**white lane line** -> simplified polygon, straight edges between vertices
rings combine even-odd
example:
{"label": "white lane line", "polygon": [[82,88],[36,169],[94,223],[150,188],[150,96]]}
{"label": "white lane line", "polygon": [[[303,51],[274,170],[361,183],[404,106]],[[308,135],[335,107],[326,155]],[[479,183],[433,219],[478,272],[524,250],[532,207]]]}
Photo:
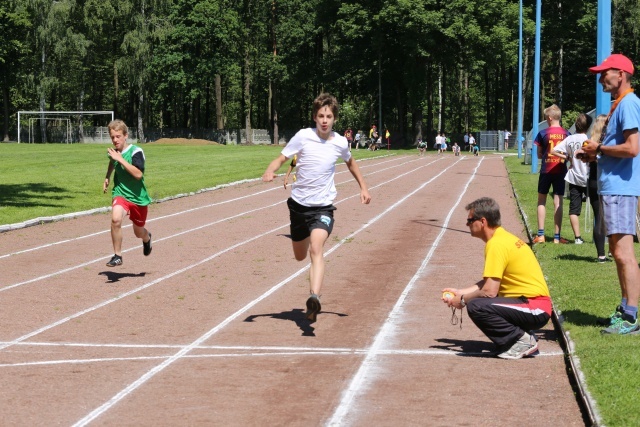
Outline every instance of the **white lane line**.
{"label": "white lane line", "polygon": [[[261,190],[251,194],[193,208],[188,209],[175,213],[153,218],[146,221],[149,223],[196,211],[242,200],[247,198],[254,197],[272,191],[276,191],[280,187],[276,187],[265,190]],[[6,254],[0,255],[0,259],[44,249],[62,244],[75,242],[80,240],[111,232],[107,229],[101,231],[92,233],[85,235],[46,244],[35,247]],[[218,186],[197,191],[192,194],[196,194],[257,181],[261,180],[261,178],[242,180],[227,184],[222,184]],[[375,165],[366,165],[361,168],[364,169],[390,162],[397,160],[403,160],[407,157],[395,157],[397,158],[387,160],[380,162]],[[395,167],[400,167],[408,163],[418,161],[413,159],[398,165],[376,171],[376,173]],[[131,228],[131,223],[122,227],[122,229]],[[336,173],[338,175],[348,172],[348,170]],[[179,196],[174,196],[168,200],[172,200]],[[76,215],[81,213],[67,214],[68,215]]]}
{"label": "white lane line", "polygon": [[[131,290],[125,293],[107,300],[31,332],[20,337],[12,341],[0,345],[0,350],[7,348],[76,318],[96,310],[147,288],[212,260],[226,253],[246,244],[277,231],[289,225],[289,222],[264,233],[257,235],[242,242],[237,243],[202,260],[161,277],[153,281]],[[399,175],[385,182],[378,184],[370,189],[382,186],[399,179],[420,169],[426,167],[435,162],[423,165]],[[422,185],[424,186],[431,182],[460,161],[458,161],[441,171],[441,172]],[[308,269],[310,265],[305,266],[287,280],[291,280]],[[325,255],[329,255],[347,239],[345,239],[326,252]],[[359,193],[346,197],[334,204],[339,204],[349,199],[359,196]],[[380,215],[374,218],[374,222],[379,219]],[[274,206],[284,201],[279,201],[272,206]]]}
{"label": "white lane line", "polygon": [[417,281],[422,275],[430,261],[440,241],[448,228],[448,224],[451,218],[461,201],[483,160],[481,159],[474,170],[448,214],[437,237],[432,244],[426,256],[418,269],[401,294],[393,308],[375,338],[366,356],[362,362],[358,370],[352,379],[348,387],[343,393],[341,400],[334,413],[327,423],[328,426],[339,426],[347,424],[346,416],[347,416],[357,395],[359,395],[370,375],[370,371],[374,368],[376,363],[375,359],[383,347],[384,343],[390,339],[394,334],[396,325],[401,321],[400,311],[405,300]]}
{"label": "white lane line", "polygon": [[[289,282],[310,268],[309,264],[299,270],[258,297],[234,313],[226,319],[190,344],[184,347],[178,352],[150,370],[102,405],[94,410],[76,423],[73,426],[84,426],[94,420],[114,406],[123,399],[174,362],[181,358],[225,327],[230,323]],[[349,241],[356,235],[363,231],[395,209],[429,184],[438,178],[462,160],[459,160],[445,168],[433,177],[399,200],[390,206],[381,213],[367,222],[355,231],[328,250],[324,255],[327,256]]]}
{"label": "white lane line", "polygon": [[[325,351],[318,349],[308,350],[274,351],[261,352],[257,351],[234,353],[223,353],[183,355],[181,359],[223,358],[240,357],[254,357],[313,356],[323,355],[330,356],[353,355],[361,356],[369,353],[369,349],[356,349]],[[101,363],[147,361],[152,360],[165,360],[171,357],[166,355],[158,356],[120,357],[79,359],[69,359],[29,362],[7,363],[0,364],[0,368],[9,368],[39,366],[72,365]],[[435,356],[458,357],[479,357],[496,358],[488,352],[459,352],[444,350],[383,350],[376,353],[376,356]],[[562,351],[553,351],[549,352],[540,352],[534,357],[551,357],[566,356]]]}
{"label": "white lane line", "polygon": [[[102,261],[109,259],[110,255],[98,258],[51,273],[33,278],[20,282],[11,285],[7,285],[0,288],[0,292],[2,292],[21,286],[43,280],[65,273]],[[286,201],[285,199],[274,204],[264,206],[257,208],[224,218],[193,228],[168,236],[154,239],[154,244],[215,225],[231,219],[238,218],[257,211],[270,208]],[[213,206],[240,200],[249,196],[245,196],[227,201],[219,202],[206,206]],[[139,246],[134,246],[127,249],[122,250],[123,254],[134,250],[139,250]],[[414,169],[411,172],[434,163],[439,160],[435,160],[431,162]],[[375,171],[374,173],[379,173],[396,167],[394,166]],[[277,187],[254,194],[259,194],[280,189]],[[336,184],[339,186],[351,181],[349,180]],[[189,212],[200,208],[194,208],[182,212]],[[414,161],[410,161],[402,164],[397,167],[402,166]],[[372,189],[379,187],[381,184],[369,188]],[[164,217],[173,216],[178,214],[172,214]],[[406,175],[406,173],[398,176],[399,177]]]}

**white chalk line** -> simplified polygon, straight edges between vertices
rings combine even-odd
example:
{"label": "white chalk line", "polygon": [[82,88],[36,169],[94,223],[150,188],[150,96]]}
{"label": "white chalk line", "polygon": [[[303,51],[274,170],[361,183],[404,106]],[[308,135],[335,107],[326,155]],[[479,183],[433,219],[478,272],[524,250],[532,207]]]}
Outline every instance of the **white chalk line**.
{"label": "white chalk line", "polygon": [[[190,344],[182,348],[175,354],[169,357],[162,363],[154,367],[102,405],[94,410],[73,425],[75,426],[85,426],[115,405],[121,400],[174,362],[178,360],[225,327],[232,321],[275,292],[287,283],[304,272],[309,269],[309,264],[299,270],[258,297],[240,309],[216,326],[207,332]],[[356,235],[363,231],[403,203],[454,166],[460,162],[461,159],[445,168],[433,177],[419,186],[417,189],[411,192],[360,227],[359,229],[355,231],[324,253],[326,257],[350,240]]]}
{"label": "white chalk line", "polygon": [[[180,211],[175,213],[149,219],[147,223],[158,221],[204,209],[210,208],[229,203],[253,197],[272,191],[277,191],[280,187],[275,187],[269,189],[230,199]],[[100,231],[69,239],[62,240],[2,255],[0,255],[0,259],[44,249],[51,247],[74,242],[99,235],[109,233],[110,229]],[[199,194],[206,191],[212,191],[218,189],[239,185],[246,183],[260,181],[261,178],[242,180],[198,191],[192,194]],[[374,165],[366,165],[361,168],[363,169],[394,161],[399,159],[401,160],[406,157],[397,157],[397,158],[385,160]],[[418,161],[414,159],[398,165],[376,171],[376,173],[395,167],[399,167],[405,164]],[[121,227],[124,229],[132,227],[131,223]],[[349,171],[336,172],[336,175],[342,174]]]}
{"label": "white chalk line", "polygon": [[[330,356],[353,355],[360,356],[370,354],[370,349],[325,349],[319,348],[299,349],[295,348],[288,350],[262,349],[257,347],[244,349],[240,352],[230,353],[188,354],[181,357],[183,359],[250,357],[314,356],[323,355]],[[1,363],[0,368],[8,368],[40,366],[70,365],[104,363],[145,361],[156,360],[166,360],[173,356],[167,355],[152,356],[96,358],[76,359],[65,359],[29,362]],[[458,357],[487,357],[494,358],[495,356],[488,352],[465,352],[448,350],[418,349],[411,350],[393,349],[384,349],[376,352],[376,356],[435,356]],[[535,357],[557,357],[566,355],[561,351],[538,352]],[[204,345],[191,350],[197,350],[208,349]]]}
{"label": "white chalk line", "polygon": [[[2,292],[28,284],[47,279],[99,262],[109,259],[111,255],[103,257],[97,258],[86,262],[53,272],[10,285],[3,286],[0,290]],[[209,227],[235,218],[242,217],[261,210],[273,207],[281,203],[285,203],[286,200],[281,200],[273,204],[263,206],[221,219],[168,236],[154,239],[154,244]],[[379,173],[397,167],[403,166],[413,161],[403,163],[399,165],[379,170],[373,173]],[[139,250],[139,245],[121,251],[125,253],[135,250]],[[414,169],[411,172],[432,164],[439,160],[435,160],[427,164]],[[275,187],[255,194],[259,194],[269,191],[277,190],[279,188]],[[207,206],[214,206],[219,204],[228,203],[228,201],[224,201]],[[240,198],[232,200],[234,201],[251,196],[244,196]],[[345,181],[336,185],[342,185],[350,181]],[[198,209],[194,208],[183,212],[187,212]],[[372,189],[377,188],[379,185],[370,188]],[[406,173],[398,176],[399,177],[406,175]],[[382,184],[385,184],[392,181],[388,181]],[[176,213],[169,216],[177,215]]]}
{"label": "white chalk line", "polygon": [[364,388],[370,372],[375,364],[375,359],[384,344],[394,333],[395,326],[401,319],[399,315],[403,304],[409,294],[417,281],[422,275],[430,261],[440,241],[448,228],[448,224],[453,214],[457,208],[484,159],[484,158],[479,161],[459,195],[458,198],[451,208],[443,224],[440,232],[432,244],[427,254],[422,263],[403,291],[380,329],[368,351],[358,370],[352,379],[347,389],[343,392],[341,400],[330,419],[328,420],[327,425],[332,426],[340,426],[346,423],[346,418],[356,397]]}

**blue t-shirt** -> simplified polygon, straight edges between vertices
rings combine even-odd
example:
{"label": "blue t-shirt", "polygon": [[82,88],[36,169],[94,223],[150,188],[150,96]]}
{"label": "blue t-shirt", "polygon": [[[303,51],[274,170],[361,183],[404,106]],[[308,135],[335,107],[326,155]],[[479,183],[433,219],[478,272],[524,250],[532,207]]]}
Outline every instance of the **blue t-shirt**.
{"label": "blue t-shirt", "polygon": [[[603,155],[598,161],[598,187],[600,195],[640,196],[640,155],[633,158],[622,158]],[[610,119],[603,142],[606,147],[624,143],[623,131],[627,130],[640,129],[640,100],[635,94],[630,93],[621,100]]]}

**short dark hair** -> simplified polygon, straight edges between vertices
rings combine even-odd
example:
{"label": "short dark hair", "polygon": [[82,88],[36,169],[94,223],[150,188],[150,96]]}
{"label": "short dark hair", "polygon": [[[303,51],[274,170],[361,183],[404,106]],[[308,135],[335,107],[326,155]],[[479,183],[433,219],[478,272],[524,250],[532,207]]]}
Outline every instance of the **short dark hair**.
{"label": "short dark hair", "polygon": [[487,197],[482,197],[468,204],[465,208],[468,212],[472,210],[475,217],[486,219],[489,226],[493,228],[497,227],[501,225],[501,217],[499,205],[494,199]]}
{"label": "short dark hair", "polygon": [[575,129],[576,133],[586,133],[590,127],[593,119],[590,117],[592,116],[582,113],[576,118],[575,125]]}
{"label": "short dark hair", "polygon": [[313,105],[312,116],[315,120],[317,114],[320,109],[326,106],[330,108],[332,112],[335,120],[337,119],[339,111],[339,104],[336,98],[332,95],[328,93],[322,93],[314,100]]}

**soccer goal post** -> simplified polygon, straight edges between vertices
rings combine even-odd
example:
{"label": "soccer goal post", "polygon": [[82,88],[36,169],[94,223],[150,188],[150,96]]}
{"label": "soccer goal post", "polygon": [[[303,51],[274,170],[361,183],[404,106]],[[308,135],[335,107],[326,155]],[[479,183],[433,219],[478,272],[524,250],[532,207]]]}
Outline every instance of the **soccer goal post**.
{"label": "soccer goal post", "polygon": [[[114,119],[114,111],[18,111],[17,119],[18,123],[17,140],[21,144],[21,132],[24,118],[29,118],[28,123],[29,143],[35,142],[35,136],[37,127],[36,123],[40,125],[41,141],[47,143],[47,134],[53,132],[53,138],[58,140],[57,142],[72,142],[77,139],[84,143],[84,121],[87,117],[100,115],[109,117],[109,122]],[[107,122],[106,121],[105,126],[99,127],[97,132],[102,141]],[[55,132],[47,130],[57,126]],[[73,136],[80,135],[79,139]]]}

